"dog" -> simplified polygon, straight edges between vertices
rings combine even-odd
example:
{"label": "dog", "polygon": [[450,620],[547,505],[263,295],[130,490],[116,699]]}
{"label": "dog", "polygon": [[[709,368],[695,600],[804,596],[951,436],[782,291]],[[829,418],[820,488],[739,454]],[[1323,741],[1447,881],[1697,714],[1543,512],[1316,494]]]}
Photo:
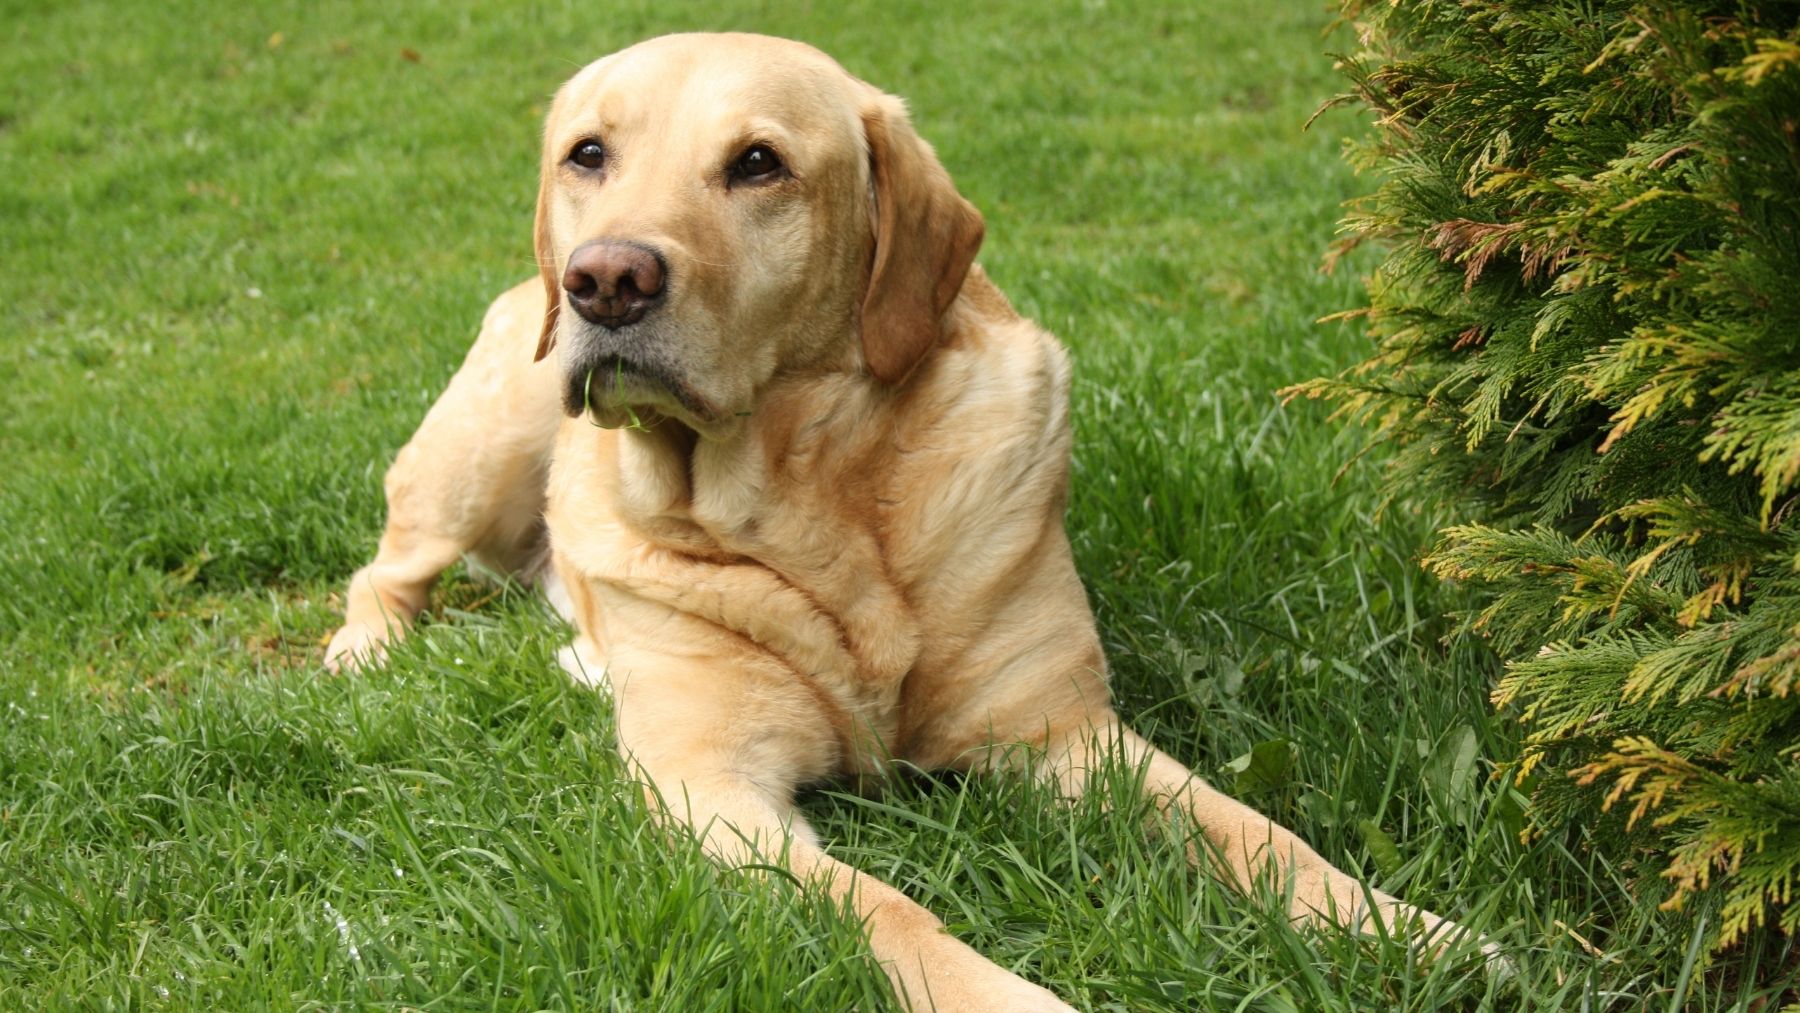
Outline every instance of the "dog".
{"label": "dog", "polygon": [[1220,793],[1129,729],[1110,706],[1105,658],[1062,523],[1070,469],[1069,360],[1056,338],[1018,314],[975,262],[985,224],[911,125],[903,103],[852,76],[819,50],[791,41],[736,33],[654,38],[588,65],[558,90],[545,124],[534,234],[539,273],[493,302],[471,353],[386,475],[387,520],[376,557],[350,580],[344,624],[326,648],[331,669],[374,664],[421,610],[438,575],[464,555],[498,572],[536,580],[579,632],[560,658],[573,676],[613,694],[619,748],[660,818],[685,823],[722,864],[776,861],[854,911],[903,1005],[944,1010],[1067,1010],[1055,995],[987,961],[901,892],[830,857],[792,802],[800,785],[877,774],[895,759],[924,769],[1013,769],[1078,797],[1108,761],[1135,765],[1154,804],[1199,833],[1188,854],[1238,890],[1270,876],[1286,888],[1292,919],[1423,934],[1440,947],[1461,927],[1356,882],[1279,825]]}

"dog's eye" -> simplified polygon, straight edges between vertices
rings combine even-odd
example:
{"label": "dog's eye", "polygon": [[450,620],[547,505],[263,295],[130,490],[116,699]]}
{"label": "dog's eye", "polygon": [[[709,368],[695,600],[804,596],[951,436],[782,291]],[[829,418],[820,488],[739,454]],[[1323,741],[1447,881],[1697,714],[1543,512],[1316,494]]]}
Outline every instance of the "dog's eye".
{"label": "dog's eye", "polygon": [[770,179],[784,167],[775,152],[765,145],[757,144],[746,149],[730,167],[730,173],[734,181],[751,182],[762,182]]}
{"label": "dog's eye", "polygon": [[582,168],[595,169],[601,168],[605,161],[605,149],[599,142],[592,140],[584,140],[576,145],[570,152],[568,160]]}

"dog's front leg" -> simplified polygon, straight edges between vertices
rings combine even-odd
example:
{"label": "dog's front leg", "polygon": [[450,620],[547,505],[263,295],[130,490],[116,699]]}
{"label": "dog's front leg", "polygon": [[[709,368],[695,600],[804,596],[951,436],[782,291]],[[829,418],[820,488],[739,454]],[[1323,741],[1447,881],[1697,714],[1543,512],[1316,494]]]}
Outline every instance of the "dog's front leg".
{"label": "dog's front leg", "polygon": [[332,669],[380,661],[388,641],[402,633],[427,603],[429,590],[443,571],[467,553],[512,576],[542,557],[541,519],[547,462],[561,416],[557,406],[555,363],[532,363],[532,351],[542,314],[542,287],[535,280],[503,294],[490,308],[481,332],[464,363],[388,471],[385,483],[388,517],[375,559],[350,578],[344,622],[326,647],[325,664]]}
{"label": "dog's front leg", "polygon": [[[620,751],[645,782],[652,807],[692,829],[715,860],[729,869],[751,863],[782,864],[802,881],[848,906],[862,925],[871,950],[905,1008],[922,1011],[1069,1011],[1054,995],[997,966],[948,933],[939,919],[890,885],[829,857],[791,801],[795,786],[836,768],[838,737],[820,714],[818,702],[788,670],[765,657],[635,651],[614,643],[608,673],[615,697]],[[664,625],[659,631],[677,641],[683,632]]]}
{"label": "dog's front leg", "polygon": [[[1262,881],[1290,891],[1289,916],[1294,923],[1321,921],[1364,933],[1379,928],[1402,938],[1415,937],[1440,954],[1470,934],[1464,927],[1363,884],[1326,861],[1295,834],[1247,806],[1214,789],[1207,782],[1127,728],[1109,710],[1084,718],[1054,733],[1036,768],[1039,776],[1056,783],[1065,794],[1079,797],[1111,758],[1142,773],[1142,790],[1161,812],[1174,812],[1205,841],[1189,841],[1188,852],[1192,864],[1206,864],[1213,874],[1241,893]],[[1491,942],[1480,947],[1489,959],[1496,959],[1498,950]]]}

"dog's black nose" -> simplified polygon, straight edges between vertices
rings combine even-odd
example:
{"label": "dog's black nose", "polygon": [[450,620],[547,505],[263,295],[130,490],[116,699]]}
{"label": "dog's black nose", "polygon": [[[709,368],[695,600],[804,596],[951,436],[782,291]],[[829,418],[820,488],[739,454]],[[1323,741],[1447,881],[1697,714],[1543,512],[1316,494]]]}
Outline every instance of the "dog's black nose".
{"label": "dog's black nose", "polygon": [[639,321],[665,294],[666,272],[662,257],[650,247],[626,241],[598,240],[583,244],[572,253],[562,280],[570,306],[586,320],[611,330]]}

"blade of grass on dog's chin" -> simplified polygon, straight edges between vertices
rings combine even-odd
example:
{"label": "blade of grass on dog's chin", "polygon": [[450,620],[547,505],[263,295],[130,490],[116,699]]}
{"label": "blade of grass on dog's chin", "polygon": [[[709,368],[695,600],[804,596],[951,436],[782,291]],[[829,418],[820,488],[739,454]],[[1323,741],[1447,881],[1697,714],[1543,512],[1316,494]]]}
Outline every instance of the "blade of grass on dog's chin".
{"label": "blade of grass on dog's chin", "polygon": [[591,366],[585,374],[582,391],[583,397],[583,416],[594,428],[603,428],[593,412],[591,401],[591,388],[593,372]]}
{"label": "blade of grass on dog's chin", "polygon": [[619,402],[625,409],[629,420],[628,427],[632,429],[641,431],[645,428],[634,409],[626,399],[623,378],[623,362],[615,362],[615,393]]}

